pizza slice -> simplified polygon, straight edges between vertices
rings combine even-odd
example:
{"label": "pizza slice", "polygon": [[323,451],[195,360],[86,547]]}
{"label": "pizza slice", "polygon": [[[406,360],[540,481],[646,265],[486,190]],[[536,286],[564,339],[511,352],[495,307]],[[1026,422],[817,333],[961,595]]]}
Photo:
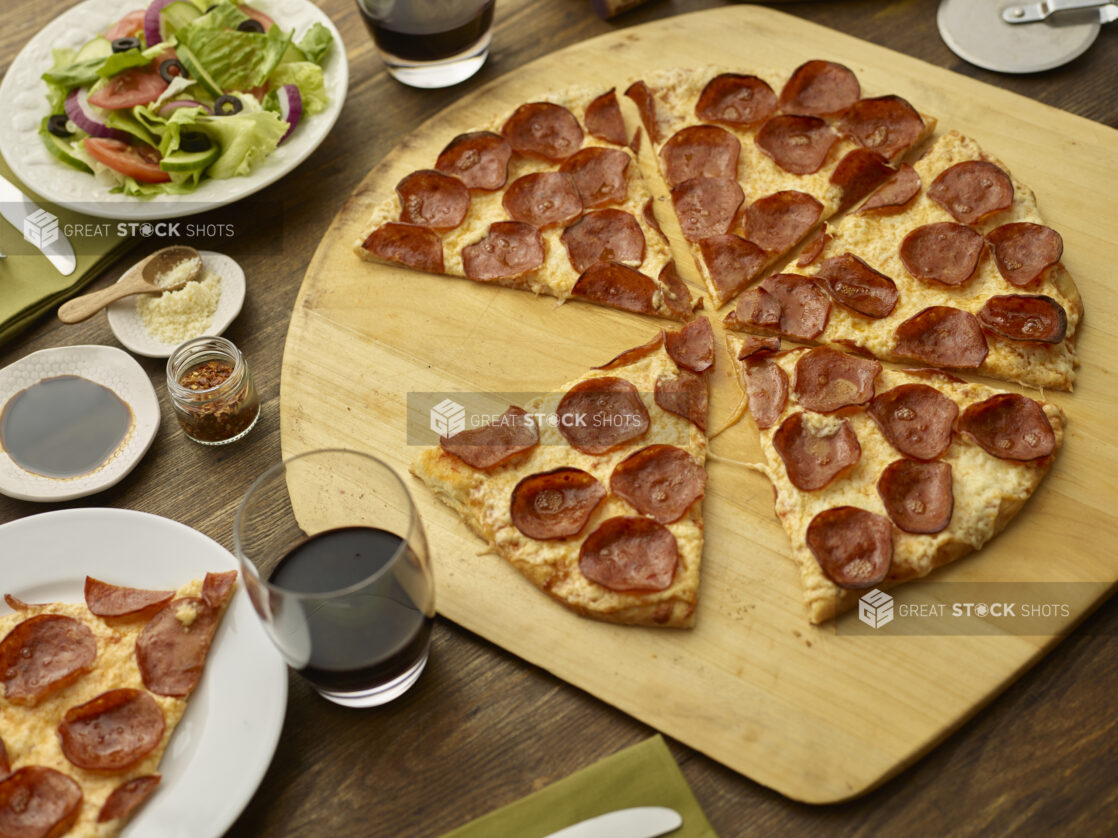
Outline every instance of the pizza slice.
{"label": "pizza slice", "polygon": [[637,106],[671,196],[676,216],[717,308],[722,306],[826,219],[857,202],[894,172],[893,163],[932,132],[935,122],[898,96],[863,98],[860,84],[852,71],[834,62],[815,60],[803,64],[790,75],[780,71],[759,71],[756,75],[730,72],[723,68],[675,69],[653,73],[631,85],[625,93]]}
{"label": "pizza slice", "polygon": [[439,446],[425,450],[411,467],[416,475],[498,554],[544,592],[580,615],[618,623],[689,628],[695,619],[703,541],[701,500],[704,494],[708,392],[707,372],[714,360],[713,334],[708,320],[699,318],[678,332],[669,331],[562,386],[557,393],[508,410],[494,423],[442,438]]}
{"label": "pizza slice", "polygon": [[453,137],[429,168],[410,173],[396,185],[396,194],[377,207],[354,249],[361,258],[547,294],[562,300],[573,298],[635,312],[679,320],[688,319],[697,304],[675,270],[668,244],[651,211],[652,197],[630,150],[615,91],[602,94],[580,89],[528,103],[482,130]]}
{"label": "pizza slice", "polygon": [[818,624],[853,607],[864,591],[918,578],[981,547],[1001,532],[1034,492],[1050,468],[1062,443],[1065,421],[1061,410],[1053,404],[962,380],[936,369],[885,369],[877,361],[826,347],[773,351],[777,339],[729,338],[730,349],[740,358],[750,414],[758,427],[765,462],[758,467],[773,483],[776,513],[791,541],[793,559],[799,567],[810,622]]}

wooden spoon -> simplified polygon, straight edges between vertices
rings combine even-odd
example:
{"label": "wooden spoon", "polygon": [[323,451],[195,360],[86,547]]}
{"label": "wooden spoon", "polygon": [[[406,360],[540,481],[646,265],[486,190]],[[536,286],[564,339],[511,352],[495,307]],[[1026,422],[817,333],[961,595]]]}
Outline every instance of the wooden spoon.
{"label": "wooden spoon", "polygon": [[[202,268],[202,257],[195,248],[178,245],[164,248],[155,252],[129,269],[118,282],[106,288],[74,298],[61,306],[58,311],[58,317],[63,323],[71,324],[84,321],[116,300],[139,293],[157,293],[176,290],[200,276]],[[174,269],[178,264],[197,259],[197,269],[186,279],[172,285],[161,286],[157,284],[160,277]]]}

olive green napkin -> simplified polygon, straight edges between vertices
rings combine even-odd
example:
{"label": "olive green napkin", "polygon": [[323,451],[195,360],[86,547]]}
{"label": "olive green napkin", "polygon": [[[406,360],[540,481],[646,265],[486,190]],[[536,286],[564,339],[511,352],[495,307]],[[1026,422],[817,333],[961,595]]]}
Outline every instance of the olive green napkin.
{"label": "olive green napkin", "polygon": [[60,230],[71,229],[78,225],[93,225],[98,229],[93,235],[73,235],[69,237],[76,255],[76,271],[65,277],[35,248],[23,240],[23,233],[0,217],[0,252],[7,256],[0,260],[0,345],[14,337],[47,312],[51,312],[62,302],[78,293],[132,245],[134,238],[117,235],[117,223],[88,217],[43,201],[16,178],[4,160],[0,157],[0,174],[40,206],[58,217]]}
{"label": "olive green napkin", "polygon": [[583,820],[619,809],[640,806],[666,806],[675,809],[683,817],[683,826],[668,834],[673,838],[717,838],[680,770],[661,736],[657,735],[598,762],[543,789],[446,834],[443,838],[539,838]]}

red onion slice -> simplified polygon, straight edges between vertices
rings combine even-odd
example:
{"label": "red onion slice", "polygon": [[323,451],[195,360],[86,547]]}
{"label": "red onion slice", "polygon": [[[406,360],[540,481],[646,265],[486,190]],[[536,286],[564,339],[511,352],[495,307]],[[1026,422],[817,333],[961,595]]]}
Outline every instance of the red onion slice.
{"label": "red onion slice", "polygon": [[302,106],[301,95],[296,84],[286,84],[277,90],[277,99],[280,109],[281,118],[289,123],[289,128],[279,142],[283,143],[298,124],[302,116]]}
{"label": "red onion slice", "polygon": [[162,27],[161,11],[177,0],[153,0],[145,12],[144,23],[144,34],[147,48],[162,43],[165,39]]}
{"label": "red onion slice", "polygon": [[84,88],[75,88],[66,98],[64,108],[68,118],[79,128],[94,137],[119,140],[129,142],[130,135],[119,130],[108,127],[87,99],[88,91]]}

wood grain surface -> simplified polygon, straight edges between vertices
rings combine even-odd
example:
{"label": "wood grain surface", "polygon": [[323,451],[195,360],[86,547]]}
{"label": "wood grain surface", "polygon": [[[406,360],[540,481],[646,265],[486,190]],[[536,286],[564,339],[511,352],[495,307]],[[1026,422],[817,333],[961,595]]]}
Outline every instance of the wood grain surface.
{"label": "wood grain surface", "polygon": [[[370,835],[436,835],[650,735],[650,728],[448,622],[439,621],[429,670],[406,698],[384,710],[358,713],[329,705],[293,676],[288,716],[275,760],[256,796],[230,833],[237,836]],[[403,136],[458,97],[537,57],[594,35],[720,3],[654,0],[606,24],[581,0],[500,0],[491,59],[478,77],[452,91],[407,90],[387,77],[374,54],[352,2],[329,0],[322,4],[343,32],[350,53],[350,95],[335,132],[301,168],[260,196],[282,218],[227,209],[204,215],[206,221],[235,223],[238,236],[223,249],[243,263],[251,286],[245,310],[226,334],[246,351],[264,400],[263,418],[250,437],[230,449],[205,449],[184,441],[169,412],[160,362],[142,361],[156,385],[165,415],[153,449],[135,471],[116,488],[67,506],[98,505],[140,509],[184,521],[230,547],[233,510],[252,477],[279,457],[278,400],[281,354],[289,318],[306,265],[342,201]],[[910,835],[1110,834],[1118,817],[1116,723],[1112,697],[1118,685],[1118,607],[1112,601],[1089,619],[1043,661],[924,759],[881,788],[850,804],[816,807],[793,803],[675,742],[672,749],[715,828],[723,835],[779,834]],[[1118,126],[1118,93],[1112,87],[1118,40],[1106,29],[1093,49],[1069,66],[1037,76],[1006,78],[970,67],[947,51],[934,29],[935,0],[787,4],[784,10],[1112,126]],[[48,320],[0,351],[0,364],[48,346],[115,342],[102,316],[72,328]],[[9,0],[0,11],[0,68],[5,68],[42,22],[43,9],[27,0]],[[0,523],[55,508],[0,499]],[[113,281],[128,265],[124,261],[93,287]],[[1085,500],[1097,488],[1083,485]]]}

